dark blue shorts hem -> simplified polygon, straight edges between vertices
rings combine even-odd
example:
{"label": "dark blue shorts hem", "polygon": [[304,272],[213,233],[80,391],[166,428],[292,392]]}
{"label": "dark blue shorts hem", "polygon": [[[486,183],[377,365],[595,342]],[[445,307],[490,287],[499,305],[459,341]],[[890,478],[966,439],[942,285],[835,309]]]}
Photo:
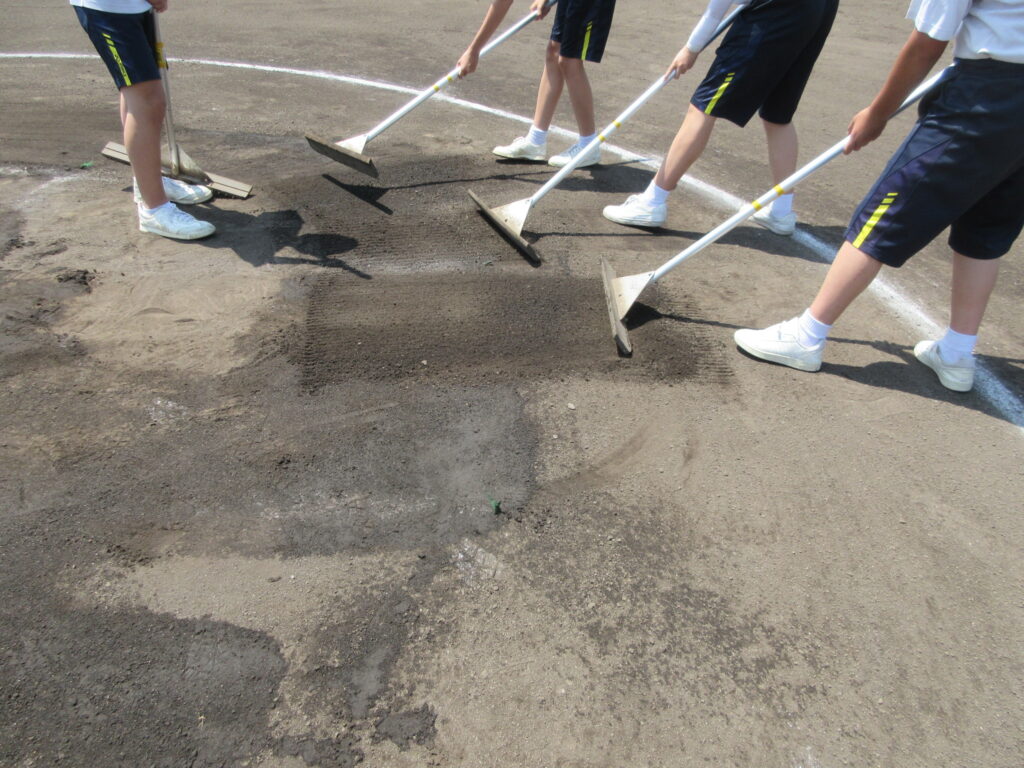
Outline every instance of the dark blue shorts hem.
{"label": "dark blue shorts hem", "polygon": [[133,14],[110,13],[78,6],[74,7],[80,23],[107,67],[118,89],[161,78],[157,60],[155,32],[152,12]]}

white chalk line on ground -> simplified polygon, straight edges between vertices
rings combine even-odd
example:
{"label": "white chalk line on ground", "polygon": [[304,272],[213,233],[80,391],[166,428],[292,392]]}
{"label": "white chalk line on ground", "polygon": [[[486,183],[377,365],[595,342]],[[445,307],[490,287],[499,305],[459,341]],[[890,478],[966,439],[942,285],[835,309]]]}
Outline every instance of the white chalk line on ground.
{"label": "white chalk line on ground", "polygon": [[[171,62],[255,71],[312,78],[412,95],[420,93],[421,89],[325,71],[228,61],[202,59],[170,58]],[[922,306],[903,294],[881,275],[870,288],[905,324],[925,337],[934,337],[942,333],[944,325],[934,320]],[[1024,404],[980,359],[977,363],[975,386],[977,392],[1006,419],[1024,432]],[[714,186],[685,175],[682,182],[692,190],[706,199],[734,213],[748,202]],[[532,118],[439,93],[434,98],[445,103],[527,125],[532,124]],[[835,247],[799,228],[792,238],[828,264],[834,260]],[[0,52],[0,59],[99,59],[96,54],[30,52],[20,53]],[[623,161],[639,163],[654,170],[661,166],[662,159],[638,154],[615,145],[605,144],[605,149]],[[576,132],[552,125],[551,132],[563,137],[574,138]]]}

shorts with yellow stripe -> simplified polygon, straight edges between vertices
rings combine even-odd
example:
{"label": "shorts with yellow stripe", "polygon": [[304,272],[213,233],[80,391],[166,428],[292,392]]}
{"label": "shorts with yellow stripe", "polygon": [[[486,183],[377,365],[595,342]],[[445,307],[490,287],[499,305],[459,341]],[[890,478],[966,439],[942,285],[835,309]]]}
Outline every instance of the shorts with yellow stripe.
{"label": "shorts with yellow stripe", "polygon": [[1008,252],[1024,226],[1024,69],[1024,65],[990,60],[958,60],[951,75],[924,98],[919,108],[919,120],[856,211],[844,239],[881,263],[898,268],[949,227],[949,246],[956,252],[974,259],[995,259]]}
{"label": "shorts with yellow stripe", "polygon": [[838,6],[838,0],[751,0],[725,34],[707,74],[691,98],[691,104],[707,114],[744,126],[756,113],[771,123],[786,124],[791,122],[815,64],[829,34]]}
{"label": "shorts with yellow stripe", "polygon": [[560,44],[560,56],[572,59],[579,59],[596,63],[601,61],[610,31],[615,7],[615,0],[559,0],[556,6],[555,18],[550,39]]}
{"label": "shorts with yellow stripe", "polygon": [[153,12],[131,14],[106,12],[74,5],[78,19],[107,67],[118,89],[161,78],[157,60]]}

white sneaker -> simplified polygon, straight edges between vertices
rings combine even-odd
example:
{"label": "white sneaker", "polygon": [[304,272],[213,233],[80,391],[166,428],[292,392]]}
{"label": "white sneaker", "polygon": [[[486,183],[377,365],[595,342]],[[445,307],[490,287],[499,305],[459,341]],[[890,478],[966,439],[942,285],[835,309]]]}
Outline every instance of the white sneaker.
{"label": "white sneaker", "polygon": [[637,194],[629,197],[623,204],[606,206],[603,210],[603,217],[617,223],[631,226],[652,227],[661,227],[667,219],[667,204],[655,204],[642,194]]}
{"label": "white sneaker", "polygon": [[546,158],[546,142],[541,144],[535,144],[531,142],[525,137],[518,137],[511,144],[496,147],[491,151],[497,156],[510,159],[519,159],[543,162]]}
{"label": "white sneaker", "polygon": [[[200,185],[194,185],[167,177],[162,177],[164,191],[169,201],[178,204],[195,204],[208,201],[212,198],[213,192],[210,188]],[[135,203],[142,203],[143,200],[138,187],[137,181],[133,180]]]}
{"label": "white sneaker", "polygon": [[794,233],[797,221],[797,216],[794,211],[780,217],[772,215],[769,208],[762,208],[753,215],[752,219],[762,226],[779,235],[789,236]]}
{"label": "white sneaker", "polygon": [[799,343],[799,318],[797,317],[761,330],[747,329],[738,329],[734,335],[734,340],[739,347],[755,357],[804,371],[812,372],[820,370],[824,340],[811,349]]}
{"label": "white sneaker", "polygon": [[[584,152],[587,145],[577,142],[566,150],[558,154],[553,156],[548,160],[548,164],[555,167],[563,167],[573,161],[579,155]],[[580,168],[598,164],[601,159],[601,142],[594,144],[593,149],[586,153],[584,159],[575,167]]]}
{"label": "white sneaker", "polygon": [[973,386],[975,367],[975,361],[973,356],[965,356],[953,363],[947,363],[941,358],[938,341],[932,340],[923,340],[914,347],[914,354],[917,359],[936,373],[941,383],[948,389],[959,392],[966,392],[971,390]]}
{"label": "white sneaker", "polygon": [[213,224],[199,220],[178,208],[173,202],[157,208],[151,215],[146,213],[143,206],[139,206],[139,231],[156,234],[173,239],[190,240],[198,239],[210,236],[216,231]]}

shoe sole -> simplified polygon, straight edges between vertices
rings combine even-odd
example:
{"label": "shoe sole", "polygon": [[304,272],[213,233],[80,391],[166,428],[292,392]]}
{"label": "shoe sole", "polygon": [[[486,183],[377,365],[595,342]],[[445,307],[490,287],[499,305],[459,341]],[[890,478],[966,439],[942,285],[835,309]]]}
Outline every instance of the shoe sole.
{"label": "shoe sole", "polygon": [[738,347],[755,358],[805,372],[816,372],[820,370],[821,366],[820,360],[815,364],[809,364],[799,360],[790,357],[769,352],[763,352],[748,346],[739,339],[734,339]]}
{"label": "shoe sole", "polygon": [[140,224],[139,227],[140,232],[157,235],[171,239],[182,240],[186,241],[203,239],[211,236],[217,232],[215,230],[205,233],[190,235],[175,233],[171,233],[166,231],[150,228]]}
{"label": "shoe sole", "polygon": [[504,159],[517,160],[540,163],[547,162],[546,156],[541,156],[537,157],[533,156],[521,155],[505,154],[492,150],[492,154],[496,156]]}
{"label": "shoe sole", "polygon": [[602,211],[602,215],[608,220],[621,225],[644,228],[661,228],[664,224],[666,220],[656,221],[644,221],[629,219],[622,217],[614,217]]}
{"label": "shoe sole", "polygon": [[792,236],[795,231],[795,227],[792,229],[784,229],[774,226],[770,223],[756,217],[752,217],[753,221],[764,228],[780,236]]}
{"label": "shoe sole", "polygon": [[933,365],[928,357],[927,353],[918,353],[915,348],[914,352],[916,359],[935,373],[942,385],[949,390],[962,393],[971,391],[973,387],[973,378],[967,383],[951,380],[945,372]]}
{"label": "shoe sole", "polygon": [[[562,162],[554,162],[553,159],[548,160],[548,165],[553,166],[551,167],[561,168],[568,164],[572,161]],[[590,162],[586,162],[576,166],[577,170],[579,168],[589,167],[600,164],[600,160],[595,160]]]}
{"label": "shoe sole", "polygon": [[[207,195],[196,199],[186,198],[175,198],[167,195],[169,201],[178,205],[192,205],[206,202],[212,199],[214,195],[212,191]],[[137,204],[140,204],[144,202],[141,197],[135,197],[133,201]]]}

